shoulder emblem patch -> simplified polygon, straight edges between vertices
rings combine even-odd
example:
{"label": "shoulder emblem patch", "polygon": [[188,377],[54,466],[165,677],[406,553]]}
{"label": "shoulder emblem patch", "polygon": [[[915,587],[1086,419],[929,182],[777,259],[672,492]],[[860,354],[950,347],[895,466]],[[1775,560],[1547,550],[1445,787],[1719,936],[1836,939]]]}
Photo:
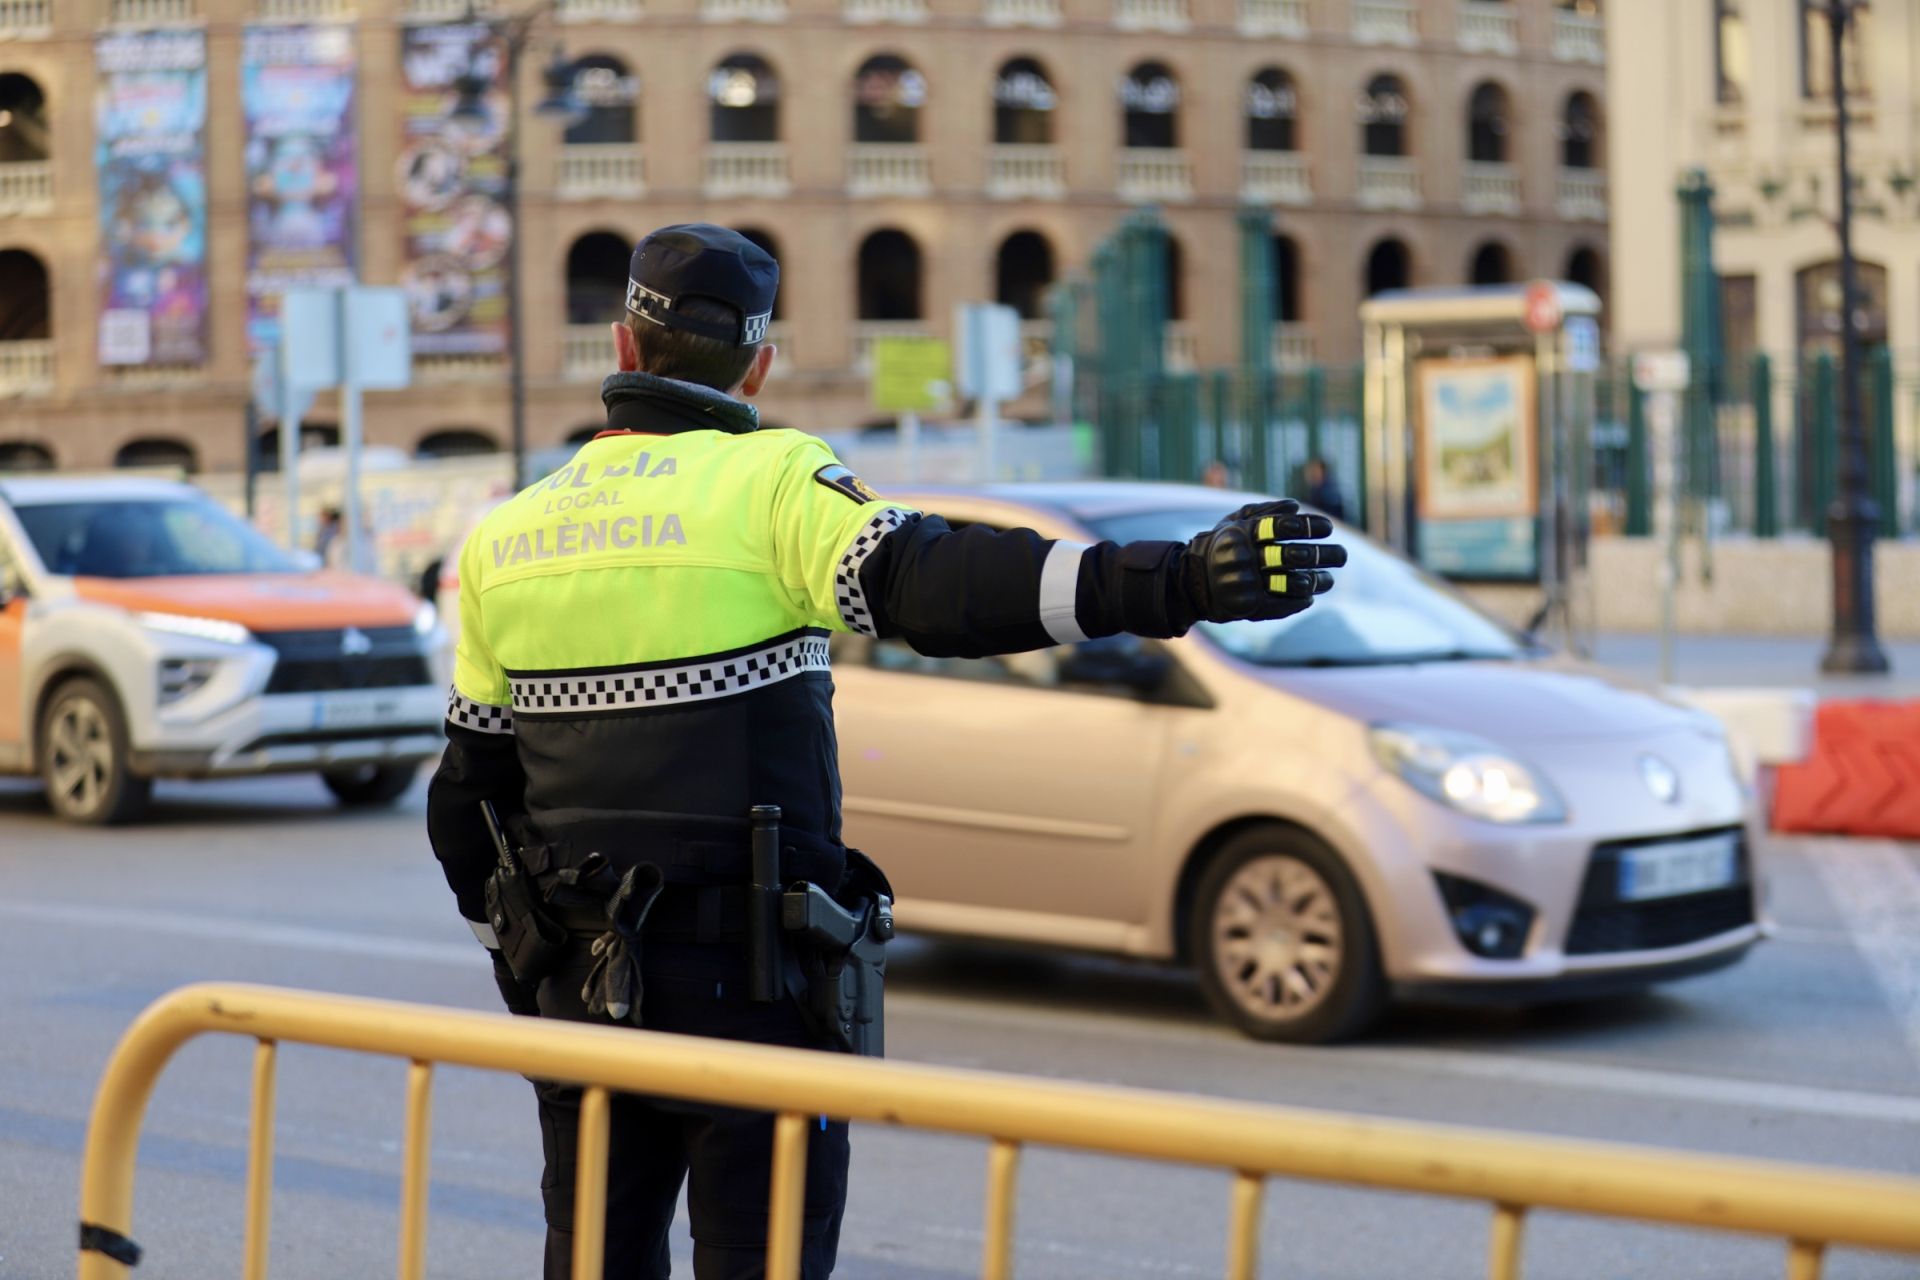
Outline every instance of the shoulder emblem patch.
{"label": "shoulder emblem patch", "polygon": [[821,468],[814,473],[814,479],[819,483],[838,492],[859,504],[883,500],[880,495],[843,465],[833,464]]}

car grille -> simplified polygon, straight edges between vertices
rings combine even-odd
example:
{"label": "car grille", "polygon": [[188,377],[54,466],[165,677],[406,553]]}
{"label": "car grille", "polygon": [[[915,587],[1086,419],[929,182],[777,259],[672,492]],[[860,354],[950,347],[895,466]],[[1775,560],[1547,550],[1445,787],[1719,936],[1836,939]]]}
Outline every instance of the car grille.
{"label": "car grille", "polygon": [[1578,907],[1564,949],[1570,955],[1662,949],[1699,941],[1755,922],[1750,876],[1750,859],[1744,835],[1737,830],[1737,880],[1731,885],[1706,892],[1629,902],[1618,901],[1619,853],[1624,849],[1727,833],[1724,829],[1658,839],[1615,842],[1596,846],[1590,859]]}
{"label": "car grille", "polygon": [[265,692],[270,693],[304,693],[411,686],[429,683],[431,678],[425,654],[421,652],[419,636],[409,627],[359,629],[367,642],[366,652],[350,655],[343,650],[344,630],[270,632],[256,633],[258,639],[276,650],[277,660]]}

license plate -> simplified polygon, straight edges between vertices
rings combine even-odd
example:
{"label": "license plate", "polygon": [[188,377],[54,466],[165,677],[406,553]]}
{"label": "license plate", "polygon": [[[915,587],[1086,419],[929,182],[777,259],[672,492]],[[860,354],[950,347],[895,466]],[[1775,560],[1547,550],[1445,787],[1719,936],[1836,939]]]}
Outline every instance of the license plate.
{"label": "license plate", "polygon": [[371,693],[322,697],[316,703],[314,713],[314,728],[319,729],[358,728],[391,724],[399,720],[402,699],[392,694]]}
{"label": "license plate", "polygon": [[1675,896],[1721,888],[1734,883],[1738,869],[1736,837],[1729,834],[1625,850],[1619,856],[1618,898],[1624,902]]}

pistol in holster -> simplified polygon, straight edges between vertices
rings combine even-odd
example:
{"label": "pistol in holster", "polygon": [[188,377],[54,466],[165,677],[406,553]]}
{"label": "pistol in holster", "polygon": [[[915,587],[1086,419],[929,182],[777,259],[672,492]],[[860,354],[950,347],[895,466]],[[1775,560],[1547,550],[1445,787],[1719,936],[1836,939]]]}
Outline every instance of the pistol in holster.
{"label": "pistol in holster", "polygon": [[766,1003],[776,998],[783,988],[794,997],[807,1024],[830,1047],[862,1056],[883,1057],[885,945],[894,935],[891,887],[877,865],[857,850],[849,849],[841,896],[851,907],[818,885],[801,880],[781,888],[779,874],[778,807],[758,806],[750,812],[752,868],[749,903],[749,953],[750,995]]}
{"label": "pistol in holster", "polygon": [[484,905],[502,954],[515,978],[525,985],[535,985],[553,971],[564,952],[568,935],[541,912],[539,900],[526,866],[513,847],[491,802],[482,801],[479,807],[496,851],[496,865],[484,883]]}

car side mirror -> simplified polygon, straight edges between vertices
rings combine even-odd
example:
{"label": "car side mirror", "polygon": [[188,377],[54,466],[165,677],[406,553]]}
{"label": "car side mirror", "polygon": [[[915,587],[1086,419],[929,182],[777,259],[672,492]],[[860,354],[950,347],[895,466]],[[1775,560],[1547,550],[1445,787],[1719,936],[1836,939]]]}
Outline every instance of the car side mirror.
{"label": "car side mirror", "polygon": [[1141,645],[1131,637],[1107,637],[1078,643],[1062,657],[1058,672],[1060,683],[1116,685],[1128,688],[1143,696],[1157,692],[1165,684],[1172,669],[1172,662],[1168,655]]}
{"label": "car side mirror", "polygon": [[0,608],[5,608],[16,598],[27,595],[24,583],[16,567],[11,564],[0,564]]}

